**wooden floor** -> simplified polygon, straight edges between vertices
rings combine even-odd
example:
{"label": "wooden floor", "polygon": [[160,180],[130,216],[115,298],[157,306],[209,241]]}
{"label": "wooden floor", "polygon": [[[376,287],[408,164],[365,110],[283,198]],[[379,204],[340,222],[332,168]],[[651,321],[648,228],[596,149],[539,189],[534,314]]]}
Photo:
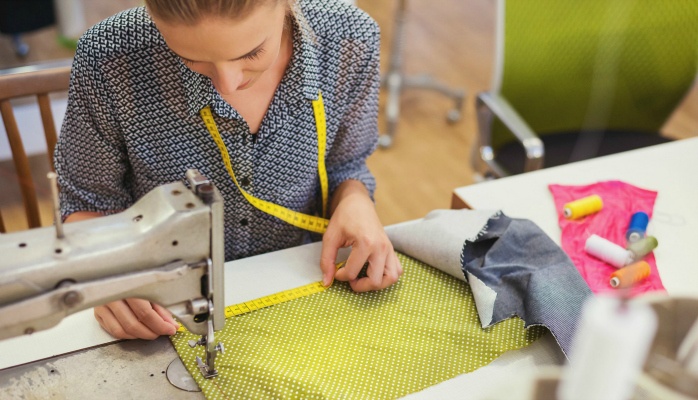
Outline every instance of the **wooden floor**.
{"label": "wooden floor", "polygon": [[[446,120],[446,113],[452,106],[451,101],[439,94],[426,91],[410,90],[404,92],[401,98],[401,116],[392,148],[377,151],[369,160],[369,166],[374,173],[378,183],[376,198],[379,215],[385,225],[422,217],[430,210],[449,207],[452,188],[473,183],[473,172],[469,161],[475,135],[474,96],[489,87],[493,66],[494,40],[495,0],[437,0],[409,2],[405,25],[404,70],[406,74],[428,73],[447,85],[466,90],[467,98],[461,121],[450,125]],[[70,51],[59,46],[55,40],[57,29],[49,28],[25,37],[33,49],[26,61],[18,60],[11,51],[9,39],[0,36],[0,69],[38,61],[73,56]],[[397,0],[358,0],[358,5],[379,22],[382,32],[382,68],[387,70],[394,22],[393,17]],[[663,130],[667,135],[679,138],[698,136],[698,90],[694,89]],[[122,8],[143,3],[139,0],[90,0],[87,4],[90,8],[86,13],[90,22],[95,22]],[[25,225],[18,207],[4,205],[3,214],[11,230],[23,229]],[[50,208],[46,208],[44,223],[51,223]],[[385,123],[381,109],[381,129],[385,129]],[[3,191],[9,190],[6,185],[0,182]]]}

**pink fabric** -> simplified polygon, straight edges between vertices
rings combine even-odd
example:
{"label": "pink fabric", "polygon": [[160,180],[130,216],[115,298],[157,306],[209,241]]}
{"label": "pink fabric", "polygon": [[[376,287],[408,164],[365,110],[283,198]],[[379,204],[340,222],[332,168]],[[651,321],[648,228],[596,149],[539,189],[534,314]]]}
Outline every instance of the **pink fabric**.
{"label": "pink fabric", "polygon": [[[569,186],[553,184],[549,185],[555,203],[559,224],[562,231],[561,246],[571,259],[594,293],[616,291],[609,284],[610,276],[616,268],[586,253],[584,248],[587,238],[594,233],[623,247],[626,246],[626,231],[633,213],[643,210],[651,219],[657,192],[636,187],[621,181],[605,181],[581,186]],[[603,201],[603,209],[597,213],[575,220],[569,220],[563,217],[563,207],[567,203],[593,194],[599,195]],[[665,290],[657,270],[654,254],[650,253],[643,259],[651,265],[651,276],[631,289],[633,295],[650,291]]]}

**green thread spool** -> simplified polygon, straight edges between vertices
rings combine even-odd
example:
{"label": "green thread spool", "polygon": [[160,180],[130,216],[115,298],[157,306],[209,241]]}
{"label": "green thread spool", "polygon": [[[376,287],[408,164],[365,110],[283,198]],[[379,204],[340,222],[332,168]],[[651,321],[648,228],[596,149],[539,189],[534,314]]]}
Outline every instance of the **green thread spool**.
{"label": "green thread spool", "polygon": [[652,251],[658,246],[658,242],[656,238],[652,236],[647,236],[637,241],[628,243],[627,248],[632,254],[632,256],[635,261],[639,261]]}

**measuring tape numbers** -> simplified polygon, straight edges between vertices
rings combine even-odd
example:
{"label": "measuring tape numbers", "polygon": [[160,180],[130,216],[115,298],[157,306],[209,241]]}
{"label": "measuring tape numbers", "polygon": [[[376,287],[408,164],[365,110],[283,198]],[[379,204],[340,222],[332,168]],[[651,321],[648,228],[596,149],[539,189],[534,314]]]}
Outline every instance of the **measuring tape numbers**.
{"label": "measuring tape numbers", "polygon": [[[245,314],[257,310],[313,294],[323,292],[330,287],[325,287],[321,281],[317,281],[299,287],[282,291],[277,293],[252,300],[232,305],[225,307],[224,311],[226,319],[231,317]],[[343,267],[345,262],[336,263],[336,269]],[[178,331],[185,331],[186,329],[181,323]]]}

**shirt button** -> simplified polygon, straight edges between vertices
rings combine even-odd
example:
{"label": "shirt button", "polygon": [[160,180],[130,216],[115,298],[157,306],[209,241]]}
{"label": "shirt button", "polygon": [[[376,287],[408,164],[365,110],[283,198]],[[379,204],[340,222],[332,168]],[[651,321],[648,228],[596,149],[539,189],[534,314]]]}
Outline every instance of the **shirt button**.
{"label": "shirt button", "polygon": [[246,187],[250,185],[250,181],[248,177],[244,177],[240,179],[240,185]]}
{"label": "shirt button", "polygon": [[239,221],[242,226],[247,226],[249,222],[248,221],[248,220],[244,218]]}

